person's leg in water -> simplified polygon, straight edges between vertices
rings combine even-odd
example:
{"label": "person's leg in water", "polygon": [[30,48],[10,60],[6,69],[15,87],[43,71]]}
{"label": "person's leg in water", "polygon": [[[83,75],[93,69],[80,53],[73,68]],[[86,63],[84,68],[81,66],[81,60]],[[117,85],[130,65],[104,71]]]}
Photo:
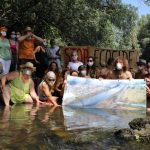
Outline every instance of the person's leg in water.
{"label": "person's leg in water", "polygon": [[10,89],[9,85],[6,85],[2,90],[2,94],[5,106],[8,107],[10,104],[9,105],[10,101]]}

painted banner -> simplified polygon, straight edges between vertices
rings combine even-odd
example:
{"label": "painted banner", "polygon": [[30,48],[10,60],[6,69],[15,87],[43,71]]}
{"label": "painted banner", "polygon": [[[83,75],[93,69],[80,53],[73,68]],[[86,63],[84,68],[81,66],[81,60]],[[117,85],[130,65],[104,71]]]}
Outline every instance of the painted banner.
{"label": "painted banner", "polygon": [[146,112],[146,84],[144,80],[143,79],[123,80],[102,80],[89,78],[75,77],[71,76],[67,76],[67,83],[65,87],[63,99],[63,105],[64,105],[76,108],[100,108],[111,109],[132,110],[145,110]]}
{"label": "painted banner", "polygon": [[75,50],[76,51],[78,52],[79,60],[83,62],[85,64],[87,63],[87,59],[90,55],[91,56],[93,57],[95,61],[95,65],[100,68],[105,66],[109,58],[114,58],[114,59],[119,56],[128,60],[129,65],[129,69],[134,71],[135,69],[136,71],[136,62],[138,61],[139,57],[139,55],[138,50],[132,49],[124,50],[106,49],[94,47],[88,46],[70,46],[66,47],[61,47],[61,58],[62,66],[65,67],[66,67],[68,63],[71,59],[71,52]]}

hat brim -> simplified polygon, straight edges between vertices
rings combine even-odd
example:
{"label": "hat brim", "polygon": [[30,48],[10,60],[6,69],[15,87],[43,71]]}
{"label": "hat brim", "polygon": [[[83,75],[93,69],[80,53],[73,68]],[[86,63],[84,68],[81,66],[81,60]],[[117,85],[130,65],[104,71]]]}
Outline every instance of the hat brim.
{"label": "hat brim", "polygon": [[20,65],[20,67],[21,69],[28,68],[32,70],[33,72],[36,71],[36,67],[33,67],[24,65]]}

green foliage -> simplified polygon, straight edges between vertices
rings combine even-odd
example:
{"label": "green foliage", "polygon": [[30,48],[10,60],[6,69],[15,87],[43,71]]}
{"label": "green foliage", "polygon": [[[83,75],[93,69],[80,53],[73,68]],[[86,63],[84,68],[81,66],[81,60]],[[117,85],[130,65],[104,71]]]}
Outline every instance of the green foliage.
{"label": "green foliage", "polygon": [[141,50],[143,53],[142,57],[147,60],[150,60],[150,55],[149,51],[150,47],[150,15],[146,15],[148,16],[142,16],[141,20],[140,18],[138,25],[139,24],[138,40],[141,48]]}
{"label": "green foliage", "polygon": [[100,46],[106,48],[113,48],[117,49],[122,48],[131,48],[134,42],[135,47],[137,46],[135,29],[137,16],[135,8],[129,5],[125,5],[121,3],[121,0],[93,0],[95,1],[87,0],[28,0],[24,1],[20,0],[0,0],[0,14],[1,18],[0,23],[1,25],[5,25],[10,28],[18,28],[22,29],[28,25],[34,28],[35,32],[39,35],[43,37],[50,38],[55,38],[63,44],[71,43],[75,45],[85,45]]}

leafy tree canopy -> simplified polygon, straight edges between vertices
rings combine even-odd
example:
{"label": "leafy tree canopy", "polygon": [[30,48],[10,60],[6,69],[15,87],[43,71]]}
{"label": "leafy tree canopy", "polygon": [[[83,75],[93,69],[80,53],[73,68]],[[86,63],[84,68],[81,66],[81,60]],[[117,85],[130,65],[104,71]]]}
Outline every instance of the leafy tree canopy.
{"label": "leafy tree canopy", "polygon": [[137,24],[137,17],[136,8],[130,5],[126,5],[121,2],[121,0],[93,0],[95,1],[87,0],[25,0],[27,1],[19,0],[0,0],[0,17],[1,15],[0,24],[5,25],[10,29],[21,30],[28,25],[34,28],[35,32],[39,35],[48,38],[54,38],[58,39],[65,44],[70,43],[77,45],[87,45],[100,46],[106,48],[131,48],[134,44],[135,48],[137,46],[136,33],[135,28]]}

